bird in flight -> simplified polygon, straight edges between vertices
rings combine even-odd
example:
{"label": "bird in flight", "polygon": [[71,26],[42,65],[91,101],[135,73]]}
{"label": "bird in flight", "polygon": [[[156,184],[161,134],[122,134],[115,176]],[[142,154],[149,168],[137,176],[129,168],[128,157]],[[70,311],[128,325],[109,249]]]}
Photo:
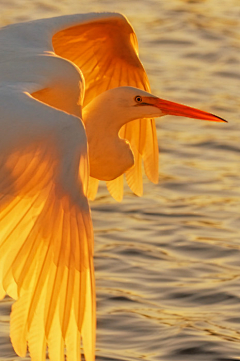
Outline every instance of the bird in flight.
{"label": "bird in flight", "polygon": [[86,361],[93,361],[95,357],[96,314],[93,257],[93,232],[88,199],[95,199],[99,180],[106,180],[108,190],[115,199],[121,200],[123,193],[123,174],[131,190],[138,195],[142,195],[142,161],[147,177],[156,184],[158,180],[158,148],[154,118],[169,114],[220,122],[224,120],[212,114],[162,99],[151,94],[148,78],[138,56],[137,38],[131,25],[123,15],[114,13],[91,13],[65,16],[10,25],[0,29],[0,254],[0,299],[7,294],[17,301],[12,306],[10,325],[10,336],[14,349],[19,356],[24,357],[28,348],[32,361],[42,361],[46,359],[46,350],[51,361],[63,361],[65,353],[68,361],[79,361],[81,344]]}

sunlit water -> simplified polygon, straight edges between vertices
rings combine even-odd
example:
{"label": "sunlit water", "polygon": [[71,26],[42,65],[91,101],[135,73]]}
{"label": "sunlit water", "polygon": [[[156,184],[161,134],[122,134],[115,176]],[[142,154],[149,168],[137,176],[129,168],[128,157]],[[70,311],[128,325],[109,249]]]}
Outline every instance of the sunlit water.
{"label": "sunlit water", "polygon": [[[145,180],[144,197],[138,199],[126,189],[124,201],[117,204],[107,193],[103,185],[96,200],[91,204],[95,233],[95,259],[98,307],[97,356],[97,361],[133,361],[137,360],[160,361],[217,361],[240,360],[240,122],[239,118],[240,90],[240,0],[181,0],[146,0],[113,2],[109,0],[76,2],[68,0],[0,0],[0,25],[24,20],[61,15],[65,13],[112,10],[122,12],[128,16],[138,35],[141,58],[149,75],[153,92],[161,97],[195,106],[217,114],[229,120],[228,124],[214,123],[170,117],[165,117],[158,121],[158,135],[160,151],[160,185],[153,185]],[[4,299],[0,307],[0,360],[17,360],[9,341],[9,316],[11,304],[10,299]]]}

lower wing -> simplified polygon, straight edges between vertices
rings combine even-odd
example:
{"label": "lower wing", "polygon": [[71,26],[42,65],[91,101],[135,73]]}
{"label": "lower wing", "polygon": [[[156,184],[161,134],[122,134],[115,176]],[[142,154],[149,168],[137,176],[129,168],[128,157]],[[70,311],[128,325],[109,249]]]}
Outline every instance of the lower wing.
{"label": "lower wing", "polygon": [[64,360],[64,347],[69,361],[81,360],[80,349],[82,340],[86,361],[94,361],[95,339],[95,291],[93,261],[93,236],[91,218],[86,193],[88,178],[88,167],[87,144],[84,128],[80,119],[50,107],[34,99],[28,94],[6,88],[0,91],[1,126],[0,146],[0,298],[4,297],[6,293],[17,300],[12,307],[10,326],[11,341],[18,356],[24,356],[28,347],[32,361],[45,361],[47,346],[50,360]]}

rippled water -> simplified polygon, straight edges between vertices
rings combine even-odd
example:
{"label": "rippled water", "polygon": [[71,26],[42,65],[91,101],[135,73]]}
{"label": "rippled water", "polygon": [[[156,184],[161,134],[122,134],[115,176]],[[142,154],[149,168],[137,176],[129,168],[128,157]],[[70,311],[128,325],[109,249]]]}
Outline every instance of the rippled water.
{"label": "rippled water", "polygon": [[[240,0],[173,0],[103,1],[38,0],[1,0],[0,21],[1,25],[23,20],[60,15],[66,13],[111,10],[123,12],[133,24],[139,40],[141,58],[149,75],[153,92],[161,97],[207,110],[229,120],[228,124],[214,123],[170,117],[165,117],[158,121],[158,135],[160,151],[160,183],[156,186],[145,181],[143,198],[137,198],[126,189],[124,201],[120,204],[111,199],[102,185],[97,200],[91,203],[95,232],[95,259],[98,306],[97,361],[131,361],[136,360],[159,361],[217,361],[240,360],[240,123],[239,115],[240,93]],[[9,341],[9,317],[11,302],[6,298],[0,305],[0,360],[17,360]]]}

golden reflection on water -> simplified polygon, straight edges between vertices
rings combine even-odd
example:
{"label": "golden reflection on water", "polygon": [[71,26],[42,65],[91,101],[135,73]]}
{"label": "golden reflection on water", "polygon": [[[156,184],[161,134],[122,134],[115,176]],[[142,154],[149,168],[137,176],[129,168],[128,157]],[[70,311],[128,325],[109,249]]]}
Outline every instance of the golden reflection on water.
{"label": "golden reflection on water", "polygon": [[[98,311],[97,361],[164,360],[190,361],[195,360],[219,361],[239,360],[240,350],[240,277],[240,126],[239,113],[240,95],[239,91],[240,73],[240,9],[239,0],[180,0],[164,1],[160,0],[136,1],[85,0],[81,1],[51,0],[1,0],[0,25],[6,25],[13,22],[78,12],[97,11],[120,11],[128,16],[136,31],[139,41],[141,58],[149,75],[153,92],[162,97],[173,101],[180,102],[209,111],[229,120],[228,125],[170,117],[163,118],[157,122],[160,153],[160,183],[156,187],[144,179],[144,195],[142,199],[134,196],[127,189],[123,203],[119,204],[110,198],[103,185],[96,201],[91,203],[95,232],[95,258],[97,285]],[[2,343],[0,347],[0,360],[15,360],[8,337],[10,301],[6,299],[0,304],[0,331]]]}

